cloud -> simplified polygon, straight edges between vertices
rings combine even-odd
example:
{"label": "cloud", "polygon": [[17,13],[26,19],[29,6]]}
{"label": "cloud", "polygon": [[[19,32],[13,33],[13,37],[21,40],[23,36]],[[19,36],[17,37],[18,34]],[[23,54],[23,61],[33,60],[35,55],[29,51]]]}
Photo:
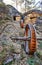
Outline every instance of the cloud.
{"label": "cloud", "polygon": [[2,1],[6,4],[10,4],[14,1],[10,0],[4,0]]}

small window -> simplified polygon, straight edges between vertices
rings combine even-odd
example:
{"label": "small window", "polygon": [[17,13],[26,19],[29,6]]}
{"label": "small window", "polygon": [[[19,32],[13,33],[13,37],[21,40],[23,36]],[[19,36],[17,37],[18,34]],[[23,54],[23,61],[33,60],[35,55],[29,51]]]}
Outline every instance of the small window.
{"label": "small window", "polygon": [[13,20],[16,21],[16,16],[13,16]]}

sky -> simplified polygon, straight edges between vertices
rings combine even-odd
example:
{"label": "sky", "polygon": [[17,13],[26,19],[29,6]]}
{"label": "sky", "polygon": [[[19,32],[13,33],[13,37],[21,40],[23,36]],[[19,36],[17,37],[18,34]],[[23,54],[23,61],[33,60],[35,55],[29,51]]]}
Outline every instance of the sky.
{"label": "sky", "polygon": [[[11,4],[12,2],[12,0],[2,0],[7,4]],[[41,1],[39,0],[35,0],[35,2]],[[15,1],[16,0],[14,0],[14,1]]]}
{"label": "sky", "polygon": [[3,0],[4,3],[9,4],[13,3],[12,0]]}
{"label": "sky", "polygon": [[[21,8],[23,8],[24,8],[24,4],[21,4],[21,7],[18,5],[17,7],[15,2],[12,2],[17,0],[3,0],[3,1],[7,6],[7,4],[11,5],[17,9],[17,10],[21,12]],[[36,4],[38,1],[42,1],[40,0],[35,0]]]}

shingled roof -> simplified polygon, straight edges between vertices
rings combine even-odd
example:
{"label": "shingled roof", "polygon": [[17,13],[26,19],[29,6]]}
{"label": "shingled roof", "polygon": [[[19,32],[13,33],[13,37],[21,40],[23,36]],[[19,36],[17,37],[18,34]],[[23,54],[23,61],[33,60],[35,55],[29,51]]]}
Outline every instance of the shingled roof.
{"label": "shingled roof", "polygon": [[22,14],[14,7],[10,5],[6,5],[9,7],[9,11],[11,14],[12,15],[17,16]]}
{"label": "shingled roof", "polygon": [[33,12],[35,12],[41,14],[42,14],[42,11],[34,9],[29,11],[25,13],[24,12],[24,16],[25,16]]}

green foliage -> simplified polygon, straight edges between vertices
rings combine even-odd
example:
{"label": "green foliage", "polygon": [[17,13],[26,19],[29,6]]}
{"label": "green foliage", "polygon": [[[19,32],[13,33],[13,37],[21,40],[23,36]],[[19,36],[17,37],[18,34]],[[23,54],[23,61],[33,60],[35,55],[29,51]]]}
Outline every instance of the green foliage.
{"label": "green foliage", "polygon": [[2,2],[0,2],[0,7],[2,7],[6,5]]}

